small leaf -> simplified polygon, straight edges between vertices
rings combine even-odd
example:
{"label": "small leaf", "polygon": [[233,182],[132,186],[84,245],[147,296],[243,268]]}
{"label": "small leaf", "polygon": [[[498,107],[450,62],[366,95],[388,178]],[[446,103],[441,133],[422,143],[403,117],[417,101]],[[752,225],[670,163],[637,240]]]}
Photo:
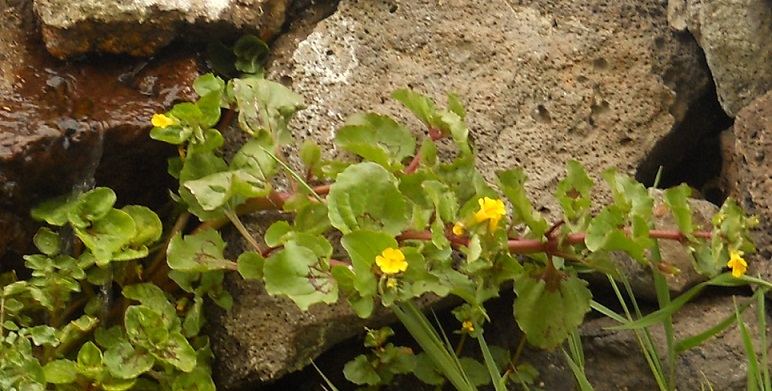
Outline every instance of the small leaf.
{"label": "small leaf", "polygon": [[50,257],[52,257],[58,254],[61,247],[59,235],[47,227],[43,227],[38,230],[33,239],[35,246],[44,254]]}
{"label": "small leaf", "polygon": [[364,297],[374,296],[376,293],[376,279],[372,271],[376,256],[379,256],[386,248],[397,248],[398,244],[392,236],[384,232],[361,230],[346,233],[341,240],[341,244],[347,251],[351,260],[355,276],[354,283],[354,288]]}
{"label": "small leaf", "polygon": [[292,231],[290,224],[286,221],[281,220],[273,222],[266,231],[264,236],[264,240],[267,245],[271,247],[278,247],[284,242],[285,236]]}
{"label": "small leaf", "polygon": [[526,175],[521,169],[497,172],[498,182],[499,187],[509,200],[513,207],[515,221],[518,223],[522,222],[526,224],[530,230],[529,237],[538,238],[542,238],[549,227],[548,223],[540,213],[534,209],[526,193],[524,185],[526,180]]}
{"label": "small leaf", "polygon": [[56,337],[56,330],[52,327],[45,325],[38,325],[28,329],[33,340],[33,343],[37,346],[48,345],[54,347],[59,346],[59,341]]}
{"label": "small leaf", "polygon": [[310,170],[318,165],[321,159],[321,148],[310,138],[305,139],[299,148],[299,156],[305,167]]}
{"label": "small leaf", "polygon": [[45,375],[45,379],[48,383],[57,384],[68,384],[74,382],[77,377],[77,371],[75,363],[72,361],[64,359],[59,359],[48,362],[43,368]]}
{"label": "small leaf", "polygon": [[148,350],[161,361],[162,361],[175,367],[184,372],[190,372],[195,368],[197,359],[195,351],[185,337],[180,332],[174,332],[169,334],[169,338],[163,344],[159,344]]}
{"label": "small leaf", "polygon": [[334,303],[338,296],[338,287],[333,278],[327,273],[320,270],[320,261],[314,251],[290,241],[284,244],[284,248],[267,259],[263,267],[264,280],[266,291],[271,295],[285,295],[294,301],[301,310],[307,310],[310,305],[322,302],[329,304]]}
{"label": "small leaf", "polygon": [[374,386],[381,383],[381,379],[366,355],[359,355],[353,360],[345,364],[343,372],[346,379],[358,385],[369,385]]}
{"label": "small leaf", "polygon": [[98,347],[94,343],[89,341],[82,346],[77,356],[77,366],[78,372],[83,374],[89,378],[93,379],[97,379],[103,367],[103,360],[102,353]]}
{"label": "small leaf", "polygon": [[355,115],[348,119],[345,126],[339,129],[335,135],[335,144],[365,159],[379,164],[388,170],[393,171],[402,168],[401,161],[415,152],[415,139],[405,127],[387,116],[372,113]]}
{"label": "small leaf", "polygon": [[395,91],[392,95],[393,98],[401,103],[407,108],[420,120],[428,127],[431,127],[435,125],[437,121],[434,117],[436,110],[433,101],[427,97],[408,89],[402,89]]}
{"label": "small leaf", "polygon": [[245,169],[238,169],[238,170],[215,173],[196,180],[192,180],[184,182],[183,186],[187,189],[204,211],[211,212],[219,208],[224,206],[235,197],[244,197],[234,204],[239,204],[245,199],[266,196],[270,193],[271,186],[261,178],[254,175]]}
{"label": "small leaf", "polygon": [[74,202],[70,202],[69,196],[65,195],[48,200],[41,203],[31,210],[31,214],[32,218],[38,221],[45,221],[49,224],[55,226],[62,226],[67,224],[69,210],[74,206]]}
{"label": "small leaf", "polygon": [[351,165],[338,176],[336,181],[331,187],[327,198],[330,222],[335,227],[345,234],[357,229],[370,229],[381,230],[392,235],[398,235],[408,224],[406,209],[406,204],[402,195],[397,188],[395,177],[378,164],[368,162]]}
{"label": "small leaf", "polygon": [[199,96],[204,96],[212,92],[220,92],[224,90],[225,86],[224,81],[220,78],[211,73],[207,73],[198,77],[193,83],[193,87],[196,92]]}
{"label": "small leaf", "polygon": [[238,118],[241,128],[248,133],[254,135],[262,131],[270,133],[279,145],[285,145],[292,141],[292,135],[286,125],[295,112],[305,107],[301,96],[293,92],[283,85],[260,78],[233,79],[233,94],[240,109]]}
{"label": "small leaf", "polygon": [[105,365],[110,373],[112,375],[119,379],[133,379],[150,370],[155,365],[155,358],[145,350],[137,350],[129,342],[125,341],[116,344],[107,349],[104,354],[104,359]]}
{"label": "small leaf", "polygon": [[167,262],[173,270],[192,272],[205,272],[203,271],[226,269],[232,262],[224,258],[223,252],[225,248],[225,243],[217,230],[210,228],[200,232],[183,237],[178,233],[172,238],[167,250]]}
{"label": "small leaf", "polygon": [[694,240],[692,233],[693,229],[692,220],[692,212],[687,198],[691,195],[691,188],[685,183],[679,186],[666,189],[663,193],[663,199],[672,213],[679,230],[691,240]]}
{"label": "small leaf", "polygon": [[134,221],[130,215],[122,210],[112,209],[98,220],[94,221],[90,227],[74,227],[75,232],[78,237],[83,243],[94,255],[99,263],[104,263],[108,262],[113,258],[113,254],[120,251],[137,233],[137,227]]}
{"label": "small leaf", "polygon": [[259,254],[255,252],[245,252],[240,254],[237,260],[238,272],[244,279],[261,280],[263,277],[263,270],[265,259]]}
{"label": "small leaf", "polygon": [[112,208],[118,198],[112,189],[104,187],[98,187],[81,195],[77,200],[74,206],[68,210],[68,218],[71,224],[78,228],[85,228],[91,225],[92,222],[105,218],[112,212]]}
{"label": "small leaf", "polygon": [[589,221],[589,216],[591,204],[591,193],[594,183],[589,177],[579,162],[574,160],[570,160],[566,163],[567,169],[567,176],[558,183],[556,197],[563,210],[563,214],[567,224],[579,230],[585,230]]}
{"label": "small leaf", "polygon": [[215,385],[209,372],[201,367],[196,367],[191,372],[178,375],[174,381],[172,388],[172,391],[215,391],[216,389]]}

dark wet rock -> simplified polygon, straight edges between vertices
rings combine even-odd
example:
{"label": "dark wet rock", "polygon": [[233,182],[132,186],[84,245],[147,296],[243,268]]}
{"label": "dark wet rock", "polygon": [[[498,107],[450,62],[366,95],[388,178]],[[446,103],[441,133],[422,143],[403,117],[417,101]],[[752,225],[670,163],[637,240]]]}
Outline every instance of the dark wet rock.
{"label": "dark wet rock", "polygon": [[96,59],[87,63],[74,62],[64,63],[51,58],[36,39],[31,3],[22,1],[0,4],[8,16],[8,28],[0,31],[0,258],[11,259],[33,251],[29,245],[35,228],[29,219],[29,209],[42,200],[70,192],[77,185],[95,176],[97,185],[110,186],[118,192],[120,202],[157,205],[167,198],[166,191],[169,179],[165,172],[166,158],[176,152],[174,148],[151,140],[147,134],[150,128],[149,119],[153,113],[166,111],[176,100],[192,100],[195,96],[190,84],[199,75],[199,62],[194,52],[189,50],[170,51],[150,60],[143,60],[113,57]]}
{"label": "dark wet rock", "polygon": [[286,13],[290,0],[256,0],[252,1],[218,0],[175,1],[171,0],[134,1],[112,0],[35,0],[35,11],[41,22],[42,35],[49,52],[56,57],[63,59],[94,52],[150,56],[177,38],[207,40],[237,37],[248,32],[256,34],[265,39],[273,38],[280,30],[285,21]]}
{"label": "dark wet rock", "polygon": [[669,12],[668,18],[672,27],[680,31],[687,29],[693,34],[704,51],[707,61],[716,84],[720,102],[725,111],[733,117],[756,97],[772,89],[772,42],[769,38],[772,34],[772,4],[766,0],[723,0],[713,1],[691,0],[672,0],[668,2]]}
{"label": "dark wet rock", "polygon": [[729,196],[736,198],[747,213],[757,215],[761,223],[752,233],[757,245],[757,254],[750,254],[746,257],[749,262],[749,274],[754,275],[759,274],[768,280],[772,280],[772,173],[770,161],[772,157],[772,91],[756,98],[738,113],[733,128],[722,137],[725,163],[723,177]]}

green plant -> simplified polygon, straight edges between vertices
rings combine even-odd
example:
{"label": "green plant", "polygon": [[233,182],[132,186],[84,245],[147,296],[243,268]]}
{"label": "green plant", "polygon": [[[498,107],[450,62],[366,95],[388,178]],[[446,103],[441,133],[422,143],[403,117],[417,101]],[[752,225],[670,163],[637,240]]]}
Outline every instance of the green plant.
{"label": "green plant", "polygon": [[[575,331],[593,304],[591,292],[579,273],[591,270],[613,273],[609,253],[622,250],[656,272],[673,269],[655,257],[657,240],[676,240],[691,248],[699,271],[716,277],[730,260],[736,273],[742,253],[754,250],[746,230],[754,223],[730,199],[707,232],[692,226],[685,185],[665,191],[665,206],[675,216],[680,231],[666,232],[649,228],[655,201],[641,184],[611,169],[603,174],[614,200],[593,217],[590,206],[593,182],[577,161],[567,162],[567,176],[558,185],[556,195],[564,217],[551,225],[534,209],[524,190],[525,176],[519,169],[498,172],[494,189],[475,167],[475,152],[469,142],[464,109],[457,97],[449,94],[447,108],[438,108],[429,98],[405,89],[392,95],[427,127],[420,140],[406,127],[387,116],[371,113],[353,115],[335,135],[336,146],[357,156],[357,162],[323,160],[320,147],[307,139],[297,148],[302,167],[292,166],[283,154],[295,142],[287,124],[303,105],[302,98],[282,85],[265,79],[256,64],[265,56],[262,46],[248,39],[233,48],[238,70],[255,73],[226,81],[208,73],[194,83],[199,100],[175,105],[169,112],[153,116],[151,138],[179,146],[180,154],[169,161],[168,172],[180,181],[173,199],[186,209],[165,232],[158,217],[144,206],[114,208],[115,194],[105,187],[47,202],[33,210],[33,216],[59,229],[42,228],[34,240],[42,254],[25,257],[34,277],[18,282],[12,274],[4,276],[0,315],[4,327],[0,365],[3,389],[42,389],[52,384],[58,389],[213,389],[209,366],[212,356],[206,336],[200,336],[205,298],[229,309],[232,299],[222,285],[225,272],[237,271],[243,278],[262,281],[268,294],[289,297],[300,309],[345,298],[358,316],[369,317],[377,304],[391,308],[425,352],[418,355],[387,343],[388,331],[371,331],[367,340],[374,354],[356,359],[344,372],[355,383],[376,387],[397,374],[412,372],[430,384],[452,383],[456,388],[473,390],[492,381],[497,390],[511,380],[526,385],[534,378],[533,370],[486,343],[482,335],[488,318],[484,304],[510,282],[515,289],[514,318],[532,346],[551,350],[573,337],[569,355],[579,379],[583,364]],[[458,356],[445,335],[437,332],[412,300],[427,293],[458,296],[465,303],[455,311],[462,334],[478,341],[484,362]],[[273,222],[262,237],[255,237],[239,216],[279,209],[293,218]],[[234,117],[249,139],[231,156],[222,155],[224,139],[218,127],[227,126]],[[224,255],[226,243],[218,229],[231,223],[251,247],[233,259]],[[722,274],[713,281],[750,283],[750,279]],[[332,232],[340,235],[341,254],[333,254]],[[194,230],[184,230],[192,215],[200,222]],[[663,304],[663,309],[673,309],[675,301]]]}

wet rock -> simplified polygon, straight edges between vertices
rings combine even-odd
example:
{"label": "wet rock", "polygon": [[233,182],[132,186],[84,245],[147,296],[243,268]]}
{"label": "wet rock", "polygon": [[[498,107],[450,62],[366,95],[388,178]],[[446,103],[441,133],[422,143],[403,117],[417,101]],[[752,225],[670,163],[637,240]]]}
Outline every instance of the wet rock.
{"label": "wet rock", "polygon": [[157,205],[167,199],[166,190],[169,178],[164,172],[167,157],[175,153],[175,148],[150,140],[148,133],[151,114],[167,110],[175,101],[194,99],[191,82],[198,76],[199,63],[194,51],[170,51],[152,60],[117,58],[101,58],[88,63],[71,62],[64,63],[51,58],[36,39],[31,2],[22,1],[0,5],[9,13],[8,28],[0,31],[0,156],[0,257],[12,259],[31,252],[31,235],[36,227],[29,220],[29,209],[42,200],[70,192],[78,184],[96,179],[96,184],[113,187],[119,193],[119,202]]}
{"label": "wet rock", "polygon": [[[470,130],[479,152],[479,162],[487,178],[492,180],[495,170],[520,166],[530,175],[527,187],[537,207],[553,218],[559,209],[551,195],[568,159],[580,159],[594,177],[612,165],[631,175],[659,139],[685,118],[686,108],[704,95],[710,84],[707,70],[701,67],[699,47],[685,35],[673,33],[667,26],[664,6],[656,0],[629,5],[596,1],[566,2],[505,2],[437,1],[385,2],[342,0],[334,13],[311,29],[305,28],[277,39],[268,77],[281,81],[303,95],[309,108],[297,114],[292,125],[297,138],[312,137],[330,155],[340,154],[331,143],[335,131],[349,115],[363,111],[387,113],[410,124],[418,132],[424,129],[389,97],[395,89],[410,87],[443,103],[446,92],[455,91],[466,106]],[[285,372],[299,368],[331,345],[315,337],[334,323],[339,333],[353,324],[351,314],[334,307],[319,307],[311,315],[299,313],[294,305],[265,297],[257,287],[246,291],[240,283],[233,286],[237,303],[249,303],[218,319],[212,347],[220,360],[218,372],[232,374],[227,387],[246,387],[275,379],[277,360],[284,360]],[[262,307],[274,307],[278,324],[266,326]],[[298,355],[294,340],[304,342],[307,349]],[[302,326],[292,331],[284,325],[296,320]],[[256,332],[268,328],[281,334]]]}
{"label": "wet rock", "polygon": [[719,99],[724,110],[733,117],[756,97],[762,95],[772,88],[772,42],[769,38],[772,34],[772,7],[767,0],[727,0],[713,1],[691,0],[670,0],[668,6],[670,24],[673,28],[682,31],[688,28],[703,49],[709,66],[717,87]]}
{"label": "wet rock", "polygon": [[62,59],[93,52],[150,56],[177,38],[194,39],[204,39],[232,38],[248,32],[257,34],[265,39],[273,38],[279,31],[285,20],[285,12],[291,0],[256,0],[252,1],[218,0],[175,1],[171,0],[132,1],[114,0],[35,0],[35,11],[41,22],[42,35],[49,53]]}
{"label": "wet rock", "polygon": [[738,113],[733,128],[722,136],[724,159],[723,179],[729,196],[737,199],[748,214],[756,214],[759,218],[760,224],[752,233],[757,246],[757,254],[750,254],[746,257],[749,262],[749,274],[754,275],[759,274],[767,280],[772,280],[772,181],[770,159],[772,159],[772,91],[756,98]]}

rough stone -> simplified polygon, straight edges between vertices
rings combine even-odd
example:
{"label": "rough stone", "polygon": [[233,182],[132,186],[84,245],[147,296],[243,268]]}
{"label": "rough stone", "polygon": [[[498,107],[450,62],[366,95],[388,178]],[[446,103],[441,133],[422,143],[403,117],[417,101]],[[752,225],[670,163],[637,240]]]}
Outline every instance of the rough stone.
{"label": "rough stone", "polygon": [[[527,187],[537,207],[550,217],[555,217],[559,208],[550,195],[564,172],[566,159],[579,159],[596,179],[604,169],[614,166],[631,175],[655,143],[683,119],[688,106],[704,94],[710,84],[708,72],[701,67],[699,47],[687,36],[668,30],[664,5],[654,0],[634,5],[587,0],[568,4],[560,1],[534,2],[431,0],[404,2],[342,0],[334,13],[311,29],[280,37],[272,51],[268,77],[281,81],[303,95],[309,108],[299,113],[291,126],[298,139],[312,137],[329,156],[341,155],[331,143],[335,131],[349,115],[367,110],[390,114],[419,130],[418,123],[388,98],[394,90],[409,87],[437,99],[454,90],[466,106],[471,133],[479,152],[479,164],[489,180],[497,169],[523,167],[530,177]],[[336,317],[314,312],[313,318],[296,312],[293,304],[271,304],[282,323],[297,320],[301,326],[296,330],[283,330],[281,335],[254,332],[266,327],[262,308],[275,299],[255,297],[259,289],[244,290],[238,283],[233,290],[237,302],[248,299],[251,303],[215,321],[223,326],[213,336],[213,349],[222,360],[219,372],[234,374],[229,384],[242,386],[275,378],[274,363],[286,356],[293,360],[289,370],[300,367],[296,357],[309,358],[321,353],[321,343],[307,343],[309,350],[298,353],[286,343],[325,333],[306,330],[328,330],[314,322],[333,322],[341,329],[348,326],[350,314],[333,321]]]}
{"label": "rough stone", "polygon": [[0,29],[0,200],[0,257],[18,260],[21,255],[31,252],[31,238],[35,228],[29,218],[29,209],[44,199],[68,193],[81,183],[85,187],[95,176],[97,185],[110,186],[118,192],[121,202],[155,205],[165,199],[169,178],[159,167],[164,167],[166,158],[175,152],[174,148],[150,140],[148,133],[150,126],[148,119],[155,113],[167,110],[175,100],[193,100],[192,81],[197,77],[199,64],[194,52],[170,51],[153,60],[102,59],[89,63],[63,63],[49,57],[37,38],[31,1],[0,2],[0,8],[8,16],[6,29]]}
{"label": "rough stone", "polygon": [[770,159],[772,159],[772,91],[756,98],[738,113],[734,126],[722,138],[725,163],[722,176],[728,195],[738,200],[747,213],[757,215],[760,221],[759,226],[752,233],[757,245],[757,254],[748,254],[749,272],[752,276],[758,274],[768,280],[772,280],[772,173],[770,169]]}
{"label": "rough stone", "polygon": [[289,0],[253,0],[247,1],[225,0],[202,0],[188,1],[166,0],[91,0],[81,1],[59,0],[35,0],[35,11],[41,21],[43,38],[50,53],[61,59],[73,57],[92,52],[124,53],[136,56],[150,56],[177,38],[194,39],[214,39],[233,38],[247,32],[255,33],[265,39],[270,39],[278,33],[284,23]]}
{"label": "rough stone", "polygon": [[717,88],[719,99],[724,110],[733,117],[746,105],[756,97],[764,94],[772,88],[772,42],[769,38],[772,34],[772,5],[766,0],[725,0],[713,1],[691,0],[670,0],[668,6],[668,18],[672,27],[677,30],[682,31],[688,28],[703,49]]}

